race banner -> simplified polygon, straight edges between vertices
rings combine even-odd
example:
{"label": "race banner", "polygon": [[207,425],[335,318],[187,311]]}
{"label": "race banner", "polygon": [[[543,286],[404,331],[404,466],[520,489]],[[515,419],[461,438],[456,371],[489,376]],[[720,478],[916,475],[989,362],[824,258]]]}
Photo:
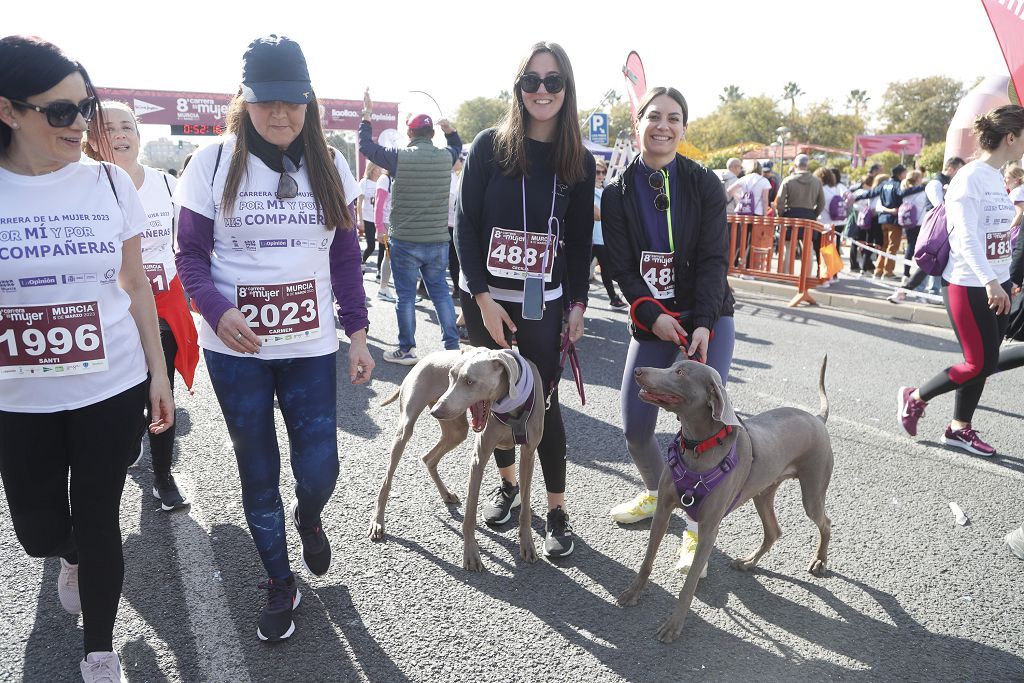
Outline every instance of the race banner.
{"label": "race banner", "polygon": [[636,51],[631,51],[628,56],[622,70],[625,79],[626,87],[626,92],[630,102],[632,116],[632,120],[635,121],[639,102],[647,89],[646,80],[643,65],[641,59]]}
{"label": "race banner", "polygon": [[981,0],[989,18],[1009,71],[1013,87],[1016,93],[1021,93],[1024,86],[1024,3],[1019,0]]}

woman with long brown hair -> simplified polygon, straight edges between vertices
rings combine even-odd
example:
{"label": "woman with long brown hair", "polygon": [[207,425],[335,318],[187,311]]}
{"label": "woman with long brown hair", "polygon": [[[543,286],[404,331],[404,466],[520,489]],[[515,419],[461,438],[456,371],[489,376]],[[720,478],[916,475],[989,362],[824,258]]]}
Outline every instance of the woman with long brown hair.
{"label": "woman with long brown hair", "polygon": [[[593,226],[594,157],[582,146],[578,122],[574,75],[568,57],[559,44],[543,42],[534,45],[518,66],[513,84],[514,95],[500,124],[477,135],[463,169],[455,232],[456,246],[461,267],[460,283],[462,308],[472,345],[507,349],[513,333],[520,354],[535,363],[546,390],[557,382],[564,311],[568,309],[568,341],[575,343],[583,334],[583,319],[587,302]],[[553,388],[545,415],[543,436],[538,451],[547,491],[548,508],[544,554],[552,558],[568,555],[575,549],[565,507],[566,442],[557,389]],[[505,523],[519,503],[514,450],[494,451],[502,481],[483,508],[484,520],[493,524]]]}
{"label": "woman with long brown hair", "polygon": [[366,345],[367,315],[362,284],[360,247],[349,206],[360,192],[343,155],[326,145],[305,59],[297,42],[273,35],[253,41],[244,55],[242,85],[229,110],[225,141],[198,151],[180,181],[176,197],[180,205],[178,272],[203,317],[199,340],[236,454],[247,522],[269,578],[259,586],[269,592],[256,635],[262,640],[282,640],[294,633],[293,611],[301,599],[290,567],[285,532],[285,513],[279,492],[280,456],[273,414],[275,395],[289,434],[291,466],[296,480],[295,496],[287,515],[301,537],[303,565],[316,576],[328,572],[332,550],[319,518],[334,489],[338,474],[336,352],[339,346],[334,323],[332,291],[340,307],[340,318],[349,340],[349,377],[354,385],[368,381],[374,366]]}

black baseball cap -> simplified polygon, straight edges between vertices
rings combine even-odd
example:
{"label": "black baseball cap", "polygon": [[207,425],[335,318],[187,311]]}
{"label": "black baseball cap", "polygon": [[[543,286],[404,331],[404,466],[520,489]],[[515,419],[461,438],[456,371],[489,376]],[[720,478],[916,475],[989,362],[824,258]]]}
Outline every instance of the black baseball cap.
{"label": "black baseball cap", "polygon": [[252,103],[272,101],[281,101],[296,104],[305,104],[311,100],[313,93],[305,58],[298,43],[286,37],[272,34],[257,39],[250,43],[243,57],[242,94],[246,102]]}

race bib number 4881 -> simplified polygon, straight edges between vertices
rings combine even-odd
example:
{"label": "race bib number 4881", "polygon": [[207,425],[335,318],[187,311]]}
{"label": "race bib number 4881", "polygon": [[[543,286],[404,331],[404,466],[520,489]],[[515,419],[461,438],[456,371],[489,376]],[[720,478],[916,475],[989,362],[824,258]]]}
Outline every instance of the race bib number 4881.
{"label": "race bib number 4881", "polygon": [[544,265],[545,249],[547,249],[547,269],[544,273],[545,282],[551,282],[555,256],[553,247],[554,237],[549,241],[547,233],[539,233],[527,232],[525,240],[523,231],[502,229],[495,227],[492,231],[488,248],[487,269],[493,276],[525,280],[528,275],[540,275]]}
{"label": "race bib number 4881", "polygon": [[52,377],[90,373],[107,370],[99,305],[96,301],[26,306],[0,306],[0,380],[31,376]]}
{"label": "race bib number 4881", "polygon": [[297,282],[280,284],[254,284],[236,285],[236,299],[238,308],[245,318],[248,325],[261,339],[264,345],[279,345],[319,338],[321,334],[316,285],[316,281],[311,279]]}

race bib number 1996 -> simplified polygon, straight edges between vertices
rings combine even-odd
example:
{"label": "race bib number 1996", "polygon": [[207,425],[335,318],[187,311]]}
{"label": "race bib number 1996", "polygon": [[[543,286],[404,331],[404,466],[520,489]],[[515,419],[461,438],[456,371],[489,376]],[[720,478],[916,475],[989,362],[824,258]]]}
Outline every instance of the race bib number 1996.
{"label": "race bib number 1996", "polygon": [[103,371],[109,368],[105,355],[99,305],[96,301],[26,306],[0,306],[0,380],[31,376],[54,377]]}
{"label": "race bib number 1996", "polygon": [[248,325],[261,339],[264,345],[281,345],[319,338],[321,334],[315,279],[281,284],[254,284],[236,285],[236,299],[238,308],[245,318]]}
{"label": "race bib number 1996", "polygon": [[648,251],[643,251],[641,255],[640,268],[640,273],[647,284],[654,298],[659,299],[670,299],[674,297],[674,276],[673,253],[668,253]]}

